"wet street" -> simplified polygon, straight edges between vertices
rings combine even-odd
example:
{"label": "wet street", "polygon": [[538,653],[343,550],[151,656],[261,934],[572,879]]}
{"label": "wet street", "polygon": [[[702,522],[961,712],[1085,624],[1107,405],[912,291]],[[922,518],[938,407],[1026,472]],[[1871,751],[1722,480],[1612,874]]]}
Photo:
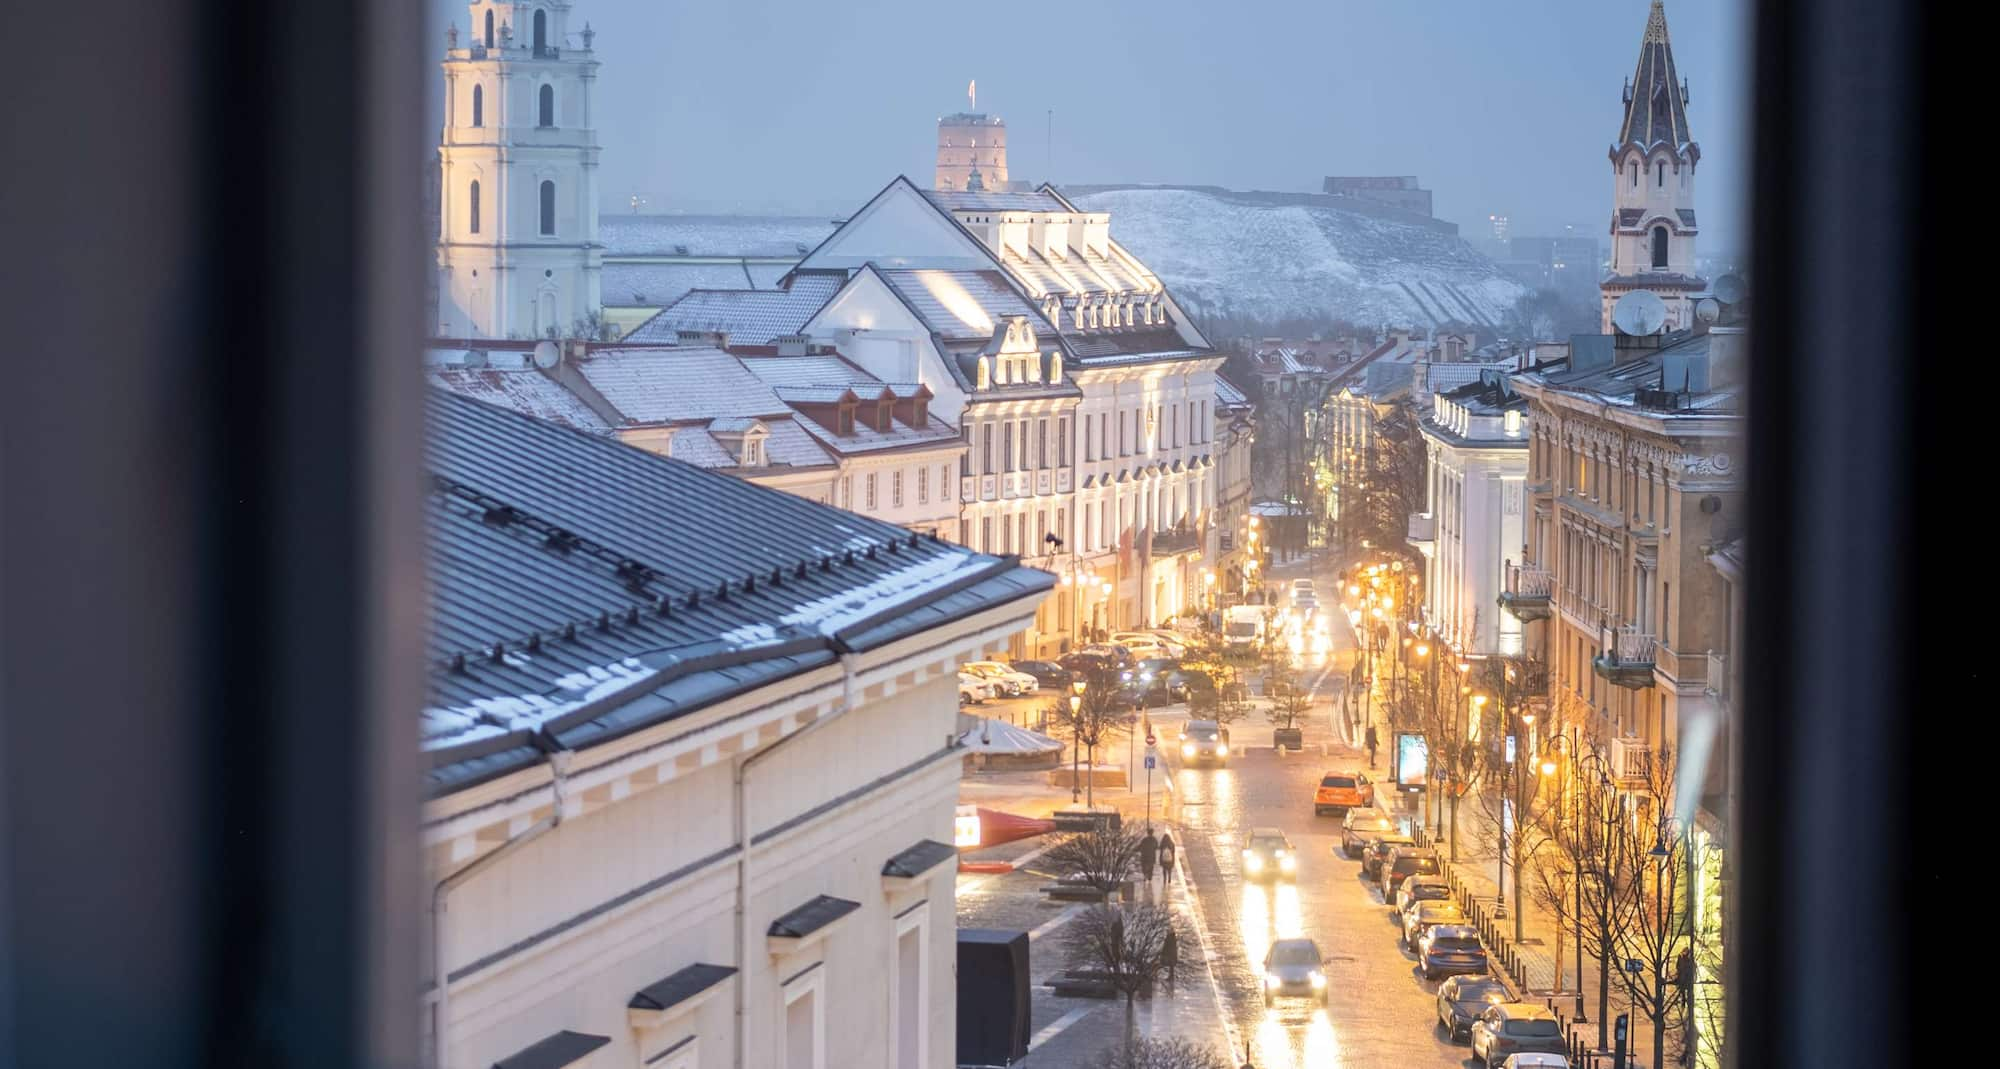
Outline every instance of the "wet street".
{"label": "wet street", "polygon": [[[1185,830],[1184,846],[1218,983],[1238,1045],[1247,1040],[1258,1069],[1453,1065],[1467,1060],[1467,1047],[1451,1043],[1432,1024],[1435,986],[1415,973],[1414,957],[1401,949],[1391,914],[1374,889],[1359,878],[1359,863],[1338,855],[1340,818],[1312,816],[1312,791],[1322,770],[1365,766],[1365,755],[1276,757],[1266,748],[1253,750],[1224,769],[1180,769],[1175,772]],[[1296,936],[1313,937],[1328,958],[1330,1006],[1283,1000],[1269,1010],[1263,1005],[1260,964],[1271,940]],[[1244,879],[1240,852],[1249,827],[1264,825],[1281,827],[1301,853],[1297,880],[1266,884]]]}

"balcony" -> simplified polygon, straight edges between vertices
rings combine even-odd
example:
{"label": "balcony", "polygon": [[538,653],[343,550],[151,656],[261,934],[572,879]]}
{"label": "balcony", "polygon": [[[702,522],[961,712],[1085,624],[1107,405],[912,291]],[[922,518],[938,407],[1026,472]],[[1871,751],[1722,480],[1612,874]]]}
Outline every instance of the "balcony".
{"label": "balcony", "polygon": [[1727,659],[1725,654],[1709,650],[1707,657],[1706,692],[1719,703],[1726,704],[1731,694],[1729,683]]}
{"label": "balcony", "polygon": [[1596,673],[1614,685],[1630,689],[1639,689],[1654,686],[1656,636],[1638,631],[1634,626],[1605,630],[1605,640],[1600,653],[1592,663]]}
{"label": "balcony", "polygon": [[1545,619],[1551,615],[1552,577],[1550,573],[1538,568],[1509,564],[1506,569],[1506,584],[1498,600],[1503,609],[1525,623]]}
{"label": "balcony", "polygon": [[1651,746],[1639,740],[1613,737],[1609,745],[1609,767],[1614,778],[1630,786],[1643,786],[1652,782],[1652,751]]}
{"label": "balcony", "polygon": [[1152,553],[1155,557],[1194,551],[1198,552],[1203,548],[1200,533],[1190,528],[1181,527],[1170,530],[1152,532]]}
{"label": "balcony", "polygon": [[1436,538],[1436,522],[1433,514],[1417,513],[1408,515],[1407,528],[1407,542],[1420,549],[1434,543]]}

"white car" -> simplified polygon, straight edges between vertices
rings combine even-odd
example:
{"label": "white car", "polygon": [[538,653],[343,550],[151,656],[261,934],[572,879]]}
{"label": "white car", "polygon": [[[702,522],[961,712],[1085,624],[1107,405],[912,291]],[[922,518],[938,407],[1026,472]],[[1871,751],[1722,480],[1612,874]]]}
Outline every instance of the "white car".
{"label": "white car", "polygon": [[1123,646],[1130,650],[1136,660],[1141,660],[1163,657],[1178,657],[1179,653],[1169,648],[1168,644],[1157,635],[1145,632],[1113,632],[1108,640],[1114,644]]}
{"label": "white car", "polygon": [[991,695],[991,690],[988,685],[977,677],[960,671],[958,678],[960,704],[976,704],[985,702]]}
{"label": "white car", "polygon": [[999,662],[982,661],[963,664],[961,671],[975,676],[986,682],[995,689],[996,695],[1015,696],[1038,692],[1040,682],[1034,677]]}

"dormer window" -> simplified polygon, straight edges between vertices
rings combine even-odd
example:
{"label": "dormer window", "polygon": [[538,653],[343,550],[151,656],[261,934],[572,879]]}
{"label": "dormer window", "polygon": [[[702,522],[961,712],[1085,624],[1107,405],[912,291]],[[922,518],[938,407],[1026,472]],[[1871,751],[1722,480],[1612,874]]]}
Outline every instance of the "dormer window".
{"label": "dormer window", "polygon": [[854,433],[856,405],[852,402],[843,402],[839,404],[836,433],[842,436],[850,436]]}
{"label": "dormer window", "polygon": [[765,465],[765,443],[762,436],[747,433],[743,441],[741,460],[742,465],[746,467],[761,467]]}

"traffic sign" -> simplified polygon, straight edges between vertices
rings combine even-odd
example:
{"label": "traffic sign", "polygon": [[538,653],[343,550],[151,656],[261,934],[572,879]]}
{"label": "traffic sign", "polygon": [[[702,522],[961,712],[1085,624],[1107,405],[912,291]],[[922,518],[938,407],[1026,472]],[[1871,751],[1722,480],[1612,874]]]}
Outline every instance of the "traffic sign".
{"label": "traffic sign", "polygon": [[1149,747],[1153,747],[1156,743],[1156,735],[1149,731],[1145,738],[1146,745]]}
{"label": "traffic sign", "polygon": [[1156,768],[1156,757],[1152,753],[1145,756],[1145,768],[1150,771]]}

